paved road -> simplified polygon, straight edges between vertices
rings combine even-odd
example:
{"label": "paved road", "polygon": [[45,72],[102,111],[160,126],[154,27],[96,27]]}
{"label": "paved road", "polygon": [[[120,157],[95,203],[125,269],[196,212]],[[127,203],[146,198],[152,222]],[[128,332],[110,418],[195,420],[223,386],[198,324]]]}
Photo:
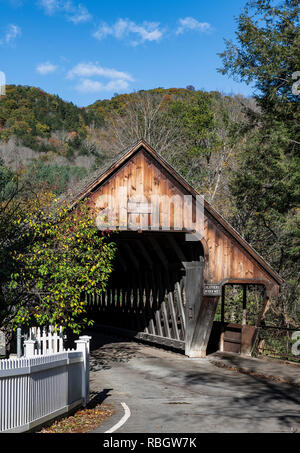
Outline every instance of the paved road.
{"label": "paved road", "polygon": [[246,375],[216,367],[207,359],[189,359],[182,355],[133,342],[127,342],[113,337],[96,335],[94,331],[91,346],[91,387],[92,395],[100,394],[106,403],[114,406],[117,413],[100,428],[98,432],[104,432],[112,427],[125,414],[120,402],[125,402],[132,414],[127,421],[117,432],[122,433],[177,433],[248,432],[300,432],[300,387],[269,381],[262,378]]}

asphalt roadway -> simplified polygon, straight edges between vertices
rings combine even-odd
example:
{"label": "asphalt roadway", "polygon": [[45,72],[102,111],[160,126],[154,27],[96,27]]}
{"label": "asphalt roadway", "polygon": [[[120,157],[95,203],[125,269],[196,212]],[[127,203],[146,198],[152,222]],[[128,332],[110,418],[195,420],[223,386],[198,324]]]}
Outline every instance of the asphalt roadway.
{"label": "asphalt roadway", "polygon": [[293,432],[300,433],[300,387],[224,369],[215,366],[209,357],[202,359],[190,359],[181,354],[142,344],[100,334],[93,332],[91,341],[90,380],[91,398],[95,397],[114,408],[115,414],[94,432],[139,433],[155,434],[170,433],[289,433]]}

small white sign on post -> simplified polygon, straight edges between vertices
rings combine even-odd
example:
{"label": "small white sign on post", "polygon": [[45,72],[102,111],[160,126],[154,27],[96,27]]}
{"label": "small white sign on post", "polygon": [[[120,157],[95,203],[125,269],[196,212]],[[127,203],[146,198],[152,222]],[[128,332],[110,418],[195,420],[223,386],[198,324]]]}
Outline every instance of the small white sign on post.
{"label": "small white sign on post", "polygon": [[203,286],[205,287],[204,288],[203,292],[204,296],[214,297],[218,297],[221,296],[222,290],[221,291],[221,286],[217,284],[207,284]]}

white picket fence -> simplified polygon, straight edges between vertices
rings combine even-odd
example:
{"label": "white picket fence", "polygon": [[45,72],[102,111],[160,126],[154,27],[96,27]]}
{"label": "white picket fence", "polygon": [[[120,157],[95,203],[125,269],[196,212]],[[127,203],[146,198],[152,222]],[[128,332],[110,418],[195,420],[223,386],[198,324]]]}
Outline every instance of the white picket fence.
{"label": "white picket fence", "polygon": [[60,415],[65,414],[74,408],[81,405],[85,406],[89,400],[89,337],[81,337],[76,342],[76,350],[70,350],[54,353],[48,351],[43,355],[37,355],[35,348],[35,339],[24,341],[26,354],[25,358],[0,360],[0,432],[8,433],[13,432],[26,432]]}
{"label": "white picket fence", "polygon": [[[63,342],[64,338],[62,327],[57,330],[52,326],[40,328],[41,327],[34,327],[30,328],[29,332],[28,339],[35,341],[34,346],[35,354],[45,354],[61,352],[65,351]],[[24,346],[28,345],[28,340],[24,342]],[[25,349],[25,356],[26,354],[26,347]]]}

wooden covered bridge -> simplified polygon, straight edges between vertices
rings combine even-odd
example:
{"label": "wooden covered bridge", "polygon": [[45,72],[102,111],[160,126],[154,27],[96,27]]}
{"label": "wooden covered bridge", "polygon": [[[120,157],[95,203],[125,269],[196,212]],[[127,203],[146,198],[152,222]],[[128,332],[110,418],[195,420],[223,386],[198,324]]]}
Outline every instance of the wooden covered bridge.
{"label": "wooden covered bridge", "polygon": [[159,155],[144,140],[140,141],[121,153],[114,161],[109,163],[75,188],[72,197],[72,206],[83,200],[96,207],[99,214],[97,218],[98,228],[119,230],[114,237],[118,250],[114,268],[107,291],[100,297],[89,297],[89,307],[97,321],[134,337],[184,350],[189,357],[205,357],[219,300],[224,314],[225,284],[243,285],[243,321],[241,325],[231,325],[223,322],[219,338],[219,349],[250,354],[256,328],[246,324],[246,285],[262,285],[264,289],[263,311],[270,297],[278,294],[282,279],[248,243]]}

